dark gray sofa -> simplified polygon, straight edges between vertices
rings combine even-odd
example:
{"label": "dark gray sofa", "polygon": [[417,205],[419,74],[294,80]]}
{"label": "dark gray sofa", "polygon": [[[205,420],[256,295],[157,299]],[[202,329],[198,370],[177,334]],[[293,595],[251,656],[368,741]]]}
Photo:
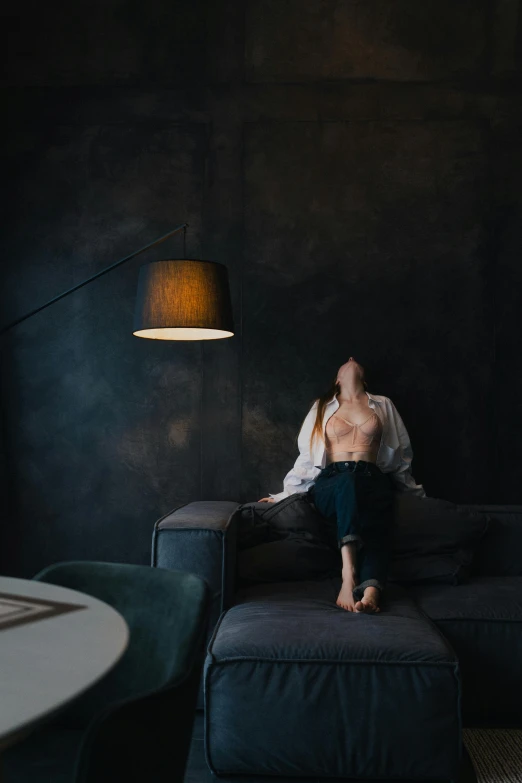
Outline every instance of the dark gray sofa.
{"label": "dark gray sofa", "polygon": [[196,572],[208,582],[212,596],[205,665],[197,707],[205,710],[205,751],[208,768],[216,775],[263,775],[418,780],[456,780],[461,759],[463,726],[522,726],[522,506],[462,505],[463,509],[488,513],[492,521],[475,554],[469,580],[459,585],[426,584],[406,587],[391,583],[378,616],[349,613],[335,605],[342,578],[237,586],[236,569],[239,504],[233,501],[195,501],[173,510],[156,522],[153,533],[152,566]]}

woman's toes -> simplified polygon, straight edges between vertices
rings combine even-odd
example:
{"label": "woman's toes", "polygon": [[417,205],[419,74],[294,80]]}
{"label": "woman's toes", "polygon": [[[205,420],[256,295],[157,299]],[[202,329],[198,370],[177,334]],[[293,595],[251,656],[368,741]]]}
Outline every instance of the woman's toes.
{"label": "woman's toes", "polygon": [[338,599],[336,603],[339,607],[349,611],[354,611],[354,609],[353,605],[345,603]]}
{"label": "woman's toes", "polygon": [[362,609],[359,611],[370,612],[378,612],[379,610],[378,604],[379,600],[379,592],[377,588],[373,587],[367,587],[361,601],[357,603],[362,605]]}
{"label": "woman's toes", "polygon": [[368,613],[373,612],[379,612],[380,610],[377,604],[370,599],[362,597],[364,598],[355,603],[355,611],[360,612],[364,612]]}

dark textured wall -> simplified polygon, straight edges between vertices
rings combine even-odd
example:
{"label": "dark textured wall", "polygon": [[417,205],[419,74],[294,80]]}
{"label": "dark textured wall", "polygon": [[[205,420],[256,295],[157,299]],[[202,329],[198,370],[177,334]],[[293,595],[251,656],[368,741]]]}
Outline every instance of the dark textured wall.
{"label": "dark textured wall", "polygon": [[148,563],[153,521],[173,507],[197,499],[253,500],[282,489],[282,479],[297,457],[296,434],[309,406],[351,354],[368,367],[371,392],[391,396],[407,425],[414,450],[413,473],[430,495],[460,502],[522,503],[521,158],[521,16],[518,1],[382,0],[227,0],[142,4],[121,0],[95,4],[81,3],[18,4],[5,19],[10,44],[3,90],[10,136],[3,150],[8,203],[2,241],[3,323],[8,322],[185,221],[189,223],[186,255],[220,261],[228,266],[237,332],[233,338],[205,343],[163,343],[133,338],[132,319],[139,264],[182,255],[182,239],[175,237],[37,315],[2,338],[3,478],[10,488],[2,529],[2,572],[29,575],[54,560],[90,558]]}

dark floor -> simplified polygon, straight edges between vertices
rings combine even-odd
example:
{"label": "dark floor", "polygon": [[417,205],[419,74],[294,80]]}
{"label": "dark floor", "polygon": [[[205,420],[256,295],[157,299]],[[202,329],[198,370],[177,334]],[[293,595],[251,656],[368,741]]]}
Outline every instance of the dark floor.
{"label": "dark floor", "polygon": [[[206,763],[204,751],[204,734],[203,711],[198,711],[196,715],[190,753],[185,776],[185,783],[216,783],[220,781],[234,783],[302,783],[332,783],[332,778],[284,778],[255,776],[247,777],[240,776],[218,777],[212,774]],[[477,783],[476,775],[468,755],[464,750],[462,769],[457,783]],[[348,783],[358,783],[353,777]],[[380,783],[375,778],[371,783]],[[340,783],[342,779],[336,779]],[[390,779],[385,783],[391,783]]]}

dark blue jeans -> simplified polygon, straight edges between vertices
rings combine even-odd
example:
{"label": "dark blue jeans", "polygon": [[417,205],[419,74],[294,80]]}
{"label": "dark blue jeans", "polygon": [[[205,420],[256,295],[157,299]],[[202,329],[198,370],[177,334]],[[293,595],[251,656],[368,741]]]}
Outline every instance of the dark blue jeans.
{"label": "dark blue jeans", "polygon": [[317,510],[335,530],[338,546],[353,542],[356,546],[356,567],[358,582],[353,591],[354,598],[358,600],[363,596],[366,587],[375,586],[382,592],[386,585],[393,518],[393,483],[389,473],[383,473],[373,462],[360,461],[332,462],[322,470],[307,493]]}

